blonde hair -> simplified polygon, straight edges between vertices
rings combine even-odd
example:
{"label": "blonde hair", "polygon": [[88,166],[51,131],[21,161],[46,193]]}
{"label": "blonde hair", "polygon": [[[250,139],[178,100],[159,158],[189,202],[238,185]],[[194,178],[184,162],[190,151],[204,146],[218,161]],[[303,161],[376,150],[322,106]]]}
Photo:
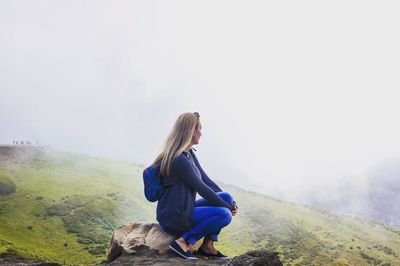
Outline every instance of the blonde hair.
{"label": "blonde hair", "polygon": [[173,160],[185,150],[190,144],[195,130],[199,123],[199,115],[197,112],[193,113],[188,112],[186,113],[182,113],[177,119],[174,125],[172,130],[166,140],[163,148],[160,154],[156,158],[153,164],[155,164],[161,161],[160,171],[162,176],[169,176],[171,173],[171,168]]}

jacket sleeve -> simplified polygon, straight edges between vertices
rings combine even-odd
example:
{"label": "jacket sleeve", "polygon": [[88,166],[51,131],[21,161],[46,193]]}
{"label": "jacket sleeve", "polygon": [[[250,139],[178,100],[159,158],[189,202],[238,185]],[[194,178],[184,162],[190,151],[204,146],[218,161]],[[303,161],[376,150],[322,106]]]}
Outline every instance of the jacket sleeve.
{"label": "jacket sleeve", "polygon": [[194,152],[191,152],[192,155],[199,170],[200,170],[203,182],[205,183],[216,192],[221,192],[222,190],[216,183],[211,180],[202,168]]}
{"label": "jacket sleeve", "polygon": [[233,207],[232,205],[222,199],[219,195],[205,183],[203,181],[195,172],[192,165],[186,157],[183,155],[176,157],[172,164],[172,171],[175,177],[181,180],[187,184],[196,191],[205,199],[210,202],[218,206],[225,207],[232,211]]}

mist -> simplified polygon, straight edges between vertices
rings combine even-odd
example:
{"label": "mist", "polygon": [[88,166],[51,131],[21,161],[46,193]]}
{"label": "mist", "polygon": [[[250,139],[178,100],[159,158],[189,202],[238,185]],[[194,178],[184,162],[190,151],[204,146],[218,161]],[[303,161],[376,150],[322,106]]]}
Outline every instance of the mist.
{"label": "mist", "polygon": [[[0,6],[0,125],[0,143],[10,143],[14,140],[29,140],[61,150],[123,160],[148,165],[156,156],[179,113],[198,111],[201,116],[203,135],[196,149],[201,165],[213,179],[287,200],[307,202],[310,192],[315,197],[337,197],[344,183],[361,194],[369,193],[366,178],[380,165],[400,158],[400,126],[397,120],[400,109],[397,96],[399,86],[400,60],[398,26],[400,22],[397,2],[349,1],[322,2],[201,1],[1,1]],[[353,202],[363,208],[363,203]]]}

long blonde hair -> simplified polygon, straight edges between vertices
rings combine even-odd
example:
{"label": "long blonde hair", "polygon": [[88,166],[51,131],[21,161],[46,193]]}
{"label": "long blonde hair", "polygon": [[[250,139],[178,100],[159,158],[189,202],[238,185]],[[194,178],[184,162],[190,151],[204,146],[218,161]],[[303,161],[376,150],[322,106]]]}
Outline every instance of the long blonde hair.
{"label": "long blonde hair", "polygon": [[197,112],[193,113],[188,112],[186,113],[182,113],[177,119],[174,125],[172,130],[166,140],[163,149],[159,155],[155,158],[154,164],[155,164],[161,161],[160,171],[162,176],[169,176],[171,173],[171,168],[173,160],[185,150],[190,144],[195,130],[199,123],[199,115]]}

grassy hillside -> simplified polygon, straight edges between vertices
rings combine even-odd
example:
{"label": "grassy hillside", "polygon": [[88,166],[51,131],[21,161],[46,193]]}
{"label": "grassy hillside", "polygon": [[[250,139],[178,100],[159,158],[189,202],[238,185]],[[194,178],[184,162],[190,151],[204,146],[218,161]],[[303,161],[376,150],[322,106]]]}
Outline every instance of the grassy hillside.
{"label": "grassy hillside", "polygon": [[[5,184],[12,188],[14,183],[16,189],[14,193],[0,197],[0,256],[15,255],[52,261],[67,264],[92,264],[101,262],[105,257],[105,248],[111,235],[112,229],[129,222],[155,222],[155,204],[146,202],[143,196],[143,189],[141,175],[143,167],[126,162],[95,158],[86,156],[59,152],[49,149],[34,147],[20,147],[0,146],[0,185]],[[400,231],[396,229],[366,220],[342,216],[329,212],[285,202],[230,186],[223,187],[233,194],[240,207],[239,214],[234,217],[232,224],[222,232],[218,248],[231,257],[256,248],[267,248],[281,252],[281,258],[285,265],[400,265]]]}
{"label": "grassy hillside", "polygon": [[15,253],[21,255],[69,264],[80,264],[97,263],[104,259],[106,246],[108,242],[113,228],[129,222],[137,222],[152,221],[154,217],[152,205],[145,202],[142,197],[142,190],[138,179],[140,170],[138,166],[127,163],[57,152],[50,150],[43,151],[38,148],[25,149],[17,147],[10,156],[14,159],[0,167],[0,178],[11,180],[16,186],[16,193],[0,198],[0,252]]}
{"label": "grassy hillside", "polygon": [[[224,239],[229,239],[224,246],[228,250],[234,250],[240,253],[245,250],[262,247],[281,252],[282,261],[287,265],[400,265],[400,230],[392,228],[363,219],[341,216],[328,211],[320,210],[296,204],[284,202],[254,193],[227,186],[227,190],[236,195],[237,201],[241,203],[241,211],[240,216],[227,231],[223,232]],[[246,233],[241,233],[240,228],[246,228]]]}

